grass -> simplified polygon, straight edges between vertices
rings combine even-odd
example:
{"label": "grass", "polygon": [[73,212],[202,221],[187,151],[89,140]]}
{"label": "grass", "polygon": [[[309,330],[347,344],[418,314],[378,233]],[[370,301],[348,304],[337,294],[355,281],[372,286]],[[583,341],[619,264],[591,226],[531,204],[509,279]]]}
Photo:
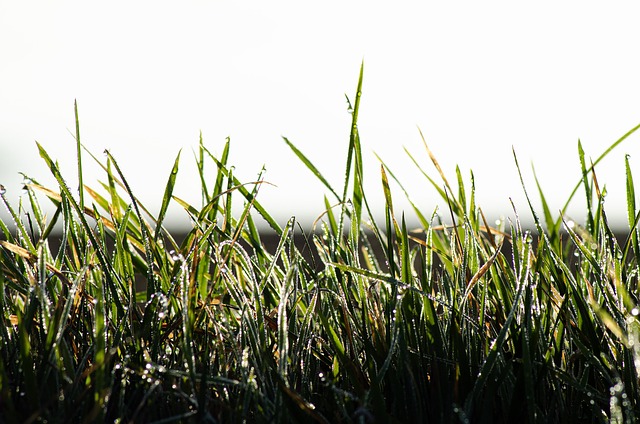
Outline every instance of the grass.
{"label": "grass", "polygon": [[[79,123],[76,127],[80,195],[67,185],[61,169],[39,144],[39,152],[59,186],[47,189],[31,177],[17,209],[1,197],[14,222],[0,222],[0,312],[0,421],[7,422],[437,422],[633,422],[640,414],[640,327],[638,301],[639,212],[629,158],[625,158],[629,236],[618,243],[609,226],[595,165],[639,127],[622,137],[590,166],[580,145],[581,180],[566,203],[581,191],[588,204],[584,226],[551,214],[540,185],[536,186],[543,212],[529,206],[536,228],[527,232],[517,218],[491,226],[475,201],[473,177],[466,184],[458,169],[452,185],[425,144],[437,176],[429,176],[418,158],[410,157],[449,207],[445,214],[425,213],[411,202],[422,231],[408,231],[404,214],[394,210],[391,182],[397,183],[403,196],[410,196],[382,159],[380,177],[385,198],[384,222],[375,222],[363,188],[363,166],[357,122],[362,88],[362,69],[354,102],[349,104],[353,122],[347,153],[343,188],[333,188],[308,158],[288,140],[283,140],[328,190],[320,233],[311,235],[320,263],[311,263],[295,245],[294,218],[282,228],[260,204],[259,190],[265,181],[239,182],[228,162],[230,142],[215,156],[200,139],[196,154],[203,204],[190,205],[172,193],[181,162],[179,153],[169,175],[160,211],[155,217],[138,201],[112,155],[103,162],[91,156],[105,171],[99,191],[83,185]],[[170,202],[178,203],[191,218],[192,228],[180,244],[162,225]],[[279,236],[277,249],[267,252],[254,219],[264,219]],[[62,227],[61,247],[52,249],[53,226]],[[48,219],[39,204],[44,199],[55,206],[55,213]],[[245,207],[237,216],[230,211],[240,201]]]}

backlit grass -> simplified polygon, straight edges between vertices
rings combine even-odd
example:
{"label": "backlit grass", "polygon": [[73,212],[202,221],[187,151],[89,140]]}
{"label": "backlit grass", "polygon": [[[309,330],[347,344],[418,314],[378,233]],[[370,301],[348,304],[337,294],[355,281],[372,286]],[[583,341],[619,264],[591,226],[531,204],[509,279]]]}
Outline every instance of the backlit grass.
{"label": "backlit grass", "polygon": [[[639,127],[618,140],[590,166],[580,145],[581,180],[571,197],[581,193],[587,201],[583,226],[551,213],[541,188],[535,187],[543,208],[515,212],[533,216],[535,227],[527,231],[518,219],[489,224],[475,201],[474,184],[458,174],[449,182],[426,145],[425,157],[411,157],[448,208],[442,215],[413,206],[412,216],[420,222],[421,231],[408,231],[404,213],[394,209],[393,172],[381,159],[380,180],[385,199],[384,220],[376,223],[363,188],[363,165],[357,124],[363,71],[350,110],[353,121],[345,162],[344,185],[336,189],[294,144],[285,139],[292,151],[326,188],[326,211],[311,241],[320,261],[313,264],[295,245],[295,219],[282,226],[260,205],[262,180],[247,183],[237,180],[228,161],[230,141],[215,155],[200,141],[195,155],[203,199],[200,205],[187,204],[172,190],[179,172],[180,154],[170,170],[160,212],[153,216],[136,198],[114,158],[81,157],[80,129],[76,125],[79,182],[85,161],[92,158],[104,169],[104,181],[79,191],[65,183],[65,173],[39,144],[39,152],[58,185],[46,188],[31,177],[20,205],[11,205],[1,196],[13,222],[0,222],[0,311],[0,421],[11,422],[360,422],[633,422],[640,414],[640,327],[638,305],[638,211],[629,158],[625,158],[629,236],[619,243],[608,225],[604,197],[596,178],[597,163]],[[191,230],[179,244],[163,225],[169,203],[176,202],[192,220]],[[267,250],[254,219],[264,219],[278,236],[278,248]],[[61,246],[52,248],[54,225],[61,226]],[[52,202],[56,213],[46,218],[40,202]],[[433,176],[421,164],[431,161],[436,168]],[[240,214],[231,214],[233,204],[245,205]],[[398,180],[402,196],[410,196]]]}

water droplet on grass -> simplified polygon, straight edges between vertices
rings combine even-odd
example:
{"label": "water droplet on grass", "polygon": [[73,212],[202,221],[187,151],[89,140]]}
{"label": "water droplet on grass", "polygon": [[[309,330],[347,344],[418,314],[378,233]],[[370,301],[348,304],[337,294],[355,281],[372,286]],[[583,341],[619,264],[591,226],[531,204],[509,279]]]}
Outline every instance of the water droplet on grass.
{"label": "water droplet on grass", "polygon": [[0,195],[4,195],[6,192],[6,190],[4,186],[0,184]]}

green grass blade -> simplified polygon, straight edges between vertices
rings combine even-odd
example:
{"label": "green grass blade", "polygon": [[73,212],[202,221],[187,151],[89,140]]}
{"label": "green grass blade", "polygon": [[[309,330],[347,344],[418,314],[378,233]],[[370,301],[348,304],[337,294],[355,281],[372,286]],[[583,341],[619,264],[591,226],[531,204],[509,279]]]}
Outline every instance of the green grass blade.
{"label": "green grass blade", "polygon": [[581,170],[583,177],[582,181],[584,186],[586,199],[587,211],[587,229],[591,232],[595,230],[595,225],[592,207],[593,200],[592,195],[592,191],[588,179],[588,172],[586,166],[585,158],[585,154],[581,144],[580,140],[578,140],[578,147]]}
{"label": "green grass blade", "polygon": [[[636,212],[636,206],[634,182],[629,161],[629,155],[625,155],[626,186],[627,202],[627,215],[630,232],[629,237],[632,241],[635,254],[640,256],[640,238],[638,234],[637,221],[637,216],[640,216],[640,211]],[[626,250],[625,248],[624,258],[626,261]]]}
{"label": "green grass blade", "polygon": [[341,197],[342,205],[339,223],[339,229],[342,231],[345,216],[347,216],[347,196],[351,174],[351,169],[353,165],[353,156],[358,154],[358,150],[359,146],[357,142],[358,132],[358,128],[357,126],[361,95],[362,95],[362,87],[364,67],[364,60],[361,65],[360,70],[356,95],[356,99],[353,108],[351,109],[352,119],[345,171],[344,184],[342,198]]}
{"label": "green grass blade", "polygon": [[606,157],[617,147],[624,141],[637,131],[640,127],[640,124],[638,124],[609,146],[592,164],[587,170],[586,168],[586,173],[583,173],[583,177],[579,180],[570,194],[566,202],[560,212],[564,215],[577,191],[582,184],[586,174],[592,171],[596,165],[602,161]]}
{"label": "green grass blade", "polygon": [[334,196],[338,200],[340,200],[340,196],[336,192],[331,186],[330,184],[313,163],[292,143],[285,137],[282,137],[285,142],[290,148],[294,153],[303,163],[314,175]]}
{"label": "green grass blade", "polygon": [[541,203],[542,204],[543,214],[548,232],[549,232],[551,241],[553,242],[558,239],[558,232],[560,227],[560,223],[554,219],[552,215],[547,201],[536,173],[535,169],[532,164],[532,170]]}
{"label": "green grass blade", "polygon": [[418,207],[411,198],[408,192],[403,185],[383,160],[376,154],[375,155],[379,161],[384,167],[388,175],[391,177],[404,193],[405,197],[409,202],[413,209],[421,224],[425,228],[429,228],[429,222]]}
{"label": "green grass blade", "polygon": [[217,164],[223,175],[230,179],[230,180],[246,200],[252,203],[254,208],[278,235],[282,234],[283,230],[276,221],[258,201],[252,197],[251,193],[247,190],[239,180],[233,176],[229,169],[226,168],[223,163],[211,155],[212,160]]}
{"label": "green grass blade", "polygon": [[75,133],[77,156],[78,178],[79,182],[78,187],[79,198],[79,202],[81,209],[84,209],[84,188],[83,179],[82,160],[81,149],[80,128],[78,110],[77,100],[74,100],[75,127],[76,132]]}
{"label": "green grass blade", "polygon": [[138,206],[138,202],[131,189],[114,157],[108,152],[106,153],[112,162],[131,200],[133,208],[140,223],[140,229],[142,236],[145,253],[147,276],[147,301],[151,300],[152,296],[158,289],[157,283],[154,272],[154,262],[150,242],[150,236],[148,227],[141,214]]}
{"label": "green grass blade", "polygon": [[167,183],[164,194],[161,207],[158,216],[156,224],[156,228],[155,232],[154,239],[157,242],[165,215],[172,197],[172,194],[175,186],[175,182],[178,172],[179,163],[180,157],[180,151],[176,158]]}

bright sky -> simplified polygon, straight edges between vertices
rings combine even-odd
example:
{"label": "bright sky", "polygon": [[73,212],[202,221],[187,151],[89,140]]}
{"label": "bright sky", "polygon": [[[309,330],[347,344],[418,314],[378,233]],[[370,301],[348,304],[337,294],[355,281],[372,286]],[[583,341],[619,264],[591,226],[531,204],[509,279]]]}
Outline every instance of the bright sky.
{"label": "bright sky", "polygon": [[[73,101],[78,100],[83,144],[100,157],[109,148],[142,201],[157,210],[175,156],[182,147],[182,163],[175,194],[198,205],[199,194],[192,151],[197,147],[200,130],[209,149],[219,153],[227,136],[232,140],[231,160],[240,179],[252,182],[264,164],[267,169],[266,179],[278,187],[263,186],[259,199],[283,224],[292,214],[307,224],[322,212],[325,191],[280,139],[284,135],[309,156],[340,192],[350,125],[345,96],[354,97],[360,64],[364,58],[365,72],[359,127],[367,166],[365,177],[374,209],[382,211],[382,196],[376,151],[401,178],[418,204],[429,214],[435,206],[446,209],[429,183],[416,170],[402,149],[407,146],[433,178],[438,177],[421,144],[419,126],[452,183],[458,163],[468,184],[469,169],[474,171],[478,202],[490,216],[511,215],[510,197],[524,220],[529,217],[511,151],[515,148],[531,195],[537,200],[530,164],[534,164],[553,211],[561,207],[580,177],[576,143],[580,137],[587,155],[594,158],[640,121],[640,27],[637,23],[640,7],[634,2],[538,2],[526,4],[503,1],[471,2],[412,2],[328,1],[314,6],[291,1],[210,1],[115,1],[102,4],[80,1],[0,3],[0,180],[13,200],[21,193],[21,171],[56,188],[37,153],[35,139],[60,161],[69,184],[76,184]],[[597,169],[599,182],[607,185],[609,218],[625,226],[624,154],[628,152],[634,170],[640,162],[639,133],[619,146]],[[98,170],[87,157],[85,183],[97,188]],[[581,221],[584,210],[577,201],[571,217]],[[184,222],[185,213],[174,207],[174,222]],[[398,203],[403,193],[394,191]]]}

